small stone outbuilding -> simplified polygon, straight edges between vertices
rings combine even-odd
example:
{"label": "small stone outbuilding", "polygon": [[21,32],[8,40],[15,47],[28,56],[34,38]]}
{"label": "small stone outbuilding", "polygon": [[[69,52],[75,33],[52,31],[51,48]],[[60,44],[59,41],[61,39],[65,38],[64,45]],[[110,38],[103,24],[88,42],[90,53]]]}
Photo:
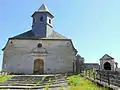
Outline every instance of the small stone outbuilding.
{"label": "small stone outbuilding", "polygon": [[114,71],[116,67],[115,64],[114,58],[107,54],[105,54],[100,60],[100,70],[109,70]]}

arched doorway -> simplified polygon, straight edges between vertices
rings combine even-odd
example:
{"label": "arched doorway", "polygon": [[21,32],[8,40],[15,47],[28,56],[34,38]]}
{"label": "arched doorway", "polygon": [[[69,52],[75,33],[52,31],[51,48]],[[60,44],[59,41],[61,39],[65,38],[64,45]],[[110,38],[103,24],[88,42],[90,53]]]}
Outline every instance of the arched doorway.
{"label": "arched doorway", "polygon": [[108,62],[107,61],[104,65],[104,69],[107,70],[111,70],[111,64]]}
{"label": "arched doorway", "polygon": [[37,74],[43,74],[44,70],[44,61],[40,59],[36,59],[34,62],[34,73]]}

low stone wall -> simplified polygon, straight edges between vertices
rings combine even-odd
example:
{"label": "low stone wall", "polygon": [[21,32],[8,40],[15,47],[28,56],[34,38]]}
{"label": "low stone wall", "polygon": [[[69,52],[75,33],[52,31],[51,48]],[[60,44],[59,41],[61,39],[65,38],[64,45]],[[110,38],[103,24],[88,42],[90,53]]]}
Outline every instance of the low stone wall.
{"label": "low stone wall", "polygon": [[0,75],[8,75],[8,72],[0,72]]}

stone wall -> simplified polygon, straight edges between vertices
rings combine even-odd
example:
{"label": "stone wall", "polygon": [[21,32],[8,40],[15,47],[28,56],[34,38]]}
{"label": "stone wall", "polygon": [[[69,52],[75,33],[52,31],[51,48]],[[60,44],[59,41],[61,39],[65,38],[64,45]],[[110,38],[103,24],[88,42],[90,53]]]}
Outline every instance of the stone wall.
{"label": "stone wall", "polygon": [[97,70],[99,70],[100,65],[97,63],[84,63],[82,67],[85,69],[93,69],[93,68]]}
{"label": "stone wall", "polygon": [[[34,63],[35,60],[38,59],[42,59],[44,62],[44,73],[57,73],[72,72],[73,70],[73,60],[76,60],[75,53],[72,45],[70,41],[68,40],[19,40],[15,39],[13,40],[9,40],[4,51],[3,66],[3,70],[5,70],[9,72],[18,73],[26,73],[30,74],[33,73]],[[42,48],[38,49],[37,45],[39,44],[37,43],[41,43],[42,44]],[[47,51],[47,53],[44,53],[44,51]],[[43,53],[41,52],[43,49]]]}
{"label": "stone wall", "polygon": [[111,66],[111,70],[114,71],[115,69],[115,64],[114,59],[110,59],[112,60],[100,60],[100,69],[103,70],[104,70],[104,65],[106,62],[110,63]]}

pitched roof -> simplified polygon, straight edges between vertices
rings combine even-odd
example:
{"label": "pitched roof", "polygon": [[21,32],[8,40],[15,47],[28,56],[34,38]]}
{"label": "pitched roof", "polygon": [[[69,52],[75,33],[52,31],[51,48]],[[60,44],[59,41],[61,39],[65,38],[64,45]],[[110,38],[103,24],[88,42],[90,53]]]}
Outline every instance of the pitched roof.
{"label": "pitched roof", "polygon": [[53,33],[49,36],[41,39],[69,39],[67,38],[61,34],[57,32],[53,31]]}
{"label": "pitched roof", "polygon": [[39,7],[38,11],[45,11],[49,12],[49,11],[46,5],[44,4],[42,4],[40,8]]}
{"label": "pitched roof", "polygon": [[[71,42],[72,46],[76,53],[77,53],[77,51],[74,47],[73,43],[72,43],[71,39],[69,39],[65,37],[57,32],[53,31],[53,33],[48,37],[41,38],[37,37],[33,34],[32,30],[28,30],[30,31],[25,32],[14,37],[9,38],[9,40],[12,39],[18,39],[25,40],[23,39],[28,40],[65,40],[66,41],[67,40]],[[7,43],[3,49],[2,49],[3,51],[6,47],[8,43],[7,41]]]}
{"label": "pitched roof", "polygon": [[114,58],[107,54],[106,54],[99,60],[109,60],[114,59]]}
{"label": "pitched roof", "polygon": [[11,39],[69,39],[65,37],[57,32],[53,31],[53,32],[50,36],[41,38],[34,35],[34,32],[33,34],[32,30],[25,32],[14,37],[11,37]]}
{"label": "pitched roof", "polygon": [[38,10],[34,12],[32,16],[37,13],[49,13],[54,19],[53,13],[52,15],[45,4],[42,4],[40,8]]}
{"label": "pitched roof", "polygon": [[84,65],[100,65],[97,63],[84,63]]}

